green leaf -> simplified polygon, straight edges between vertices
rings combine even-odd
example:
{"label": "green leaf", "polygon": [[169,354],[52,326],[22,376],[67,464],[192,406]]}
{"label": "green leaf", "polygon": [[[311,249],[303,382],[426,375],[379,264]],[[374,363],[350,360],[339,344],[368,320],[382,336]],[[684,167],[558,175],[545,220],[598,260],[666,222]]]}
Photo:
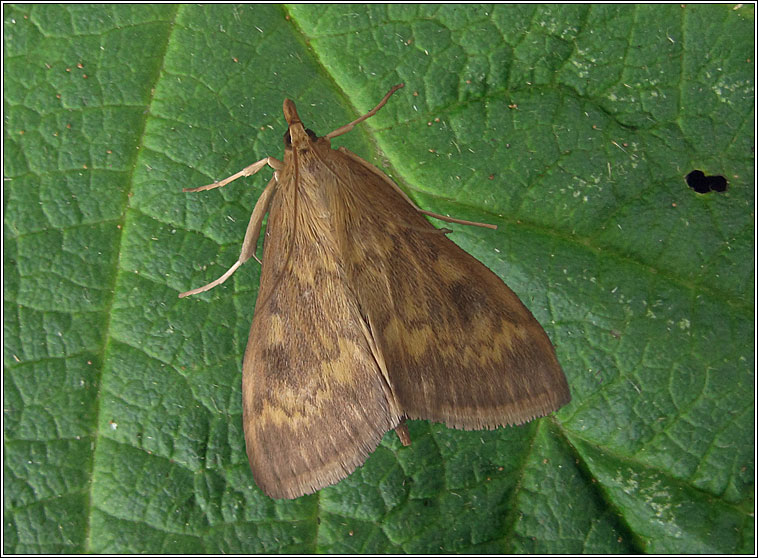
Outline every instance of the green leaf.
{"label": "green leaf", "polygon": [[[4,5],[4,436],[5,553],[248,553],[267,552],[398,553],[754,553],[754,6],[700,5],[295,5],[21,5]],[[569,379],[573,401],[557,413],[524,426],[480,432],[456,431],[421,421],[409,423],[413,444],[405,449],[391,432],[362,468],[341,483],[295,501],[272,501],[255,486],[246,459],[241,422],[240,364],[256,297],[258,265],[249,262],[221,287],[181,301],[176,294],[216,278],[236,260],[251,210],[271,171],[211,192],[181,192],[229,175],[267,155],[282,157],[282,99],[294,98],[304,122],[321,136],[370,109],[394,83],[406,84],[377,115],[337,141],[383,168],[426,210],[497,224],[498,231],[456,226],[450,237],[505,279],[546,327]],[[683,179],[693,169],[728,178],[726,193],[696,194]]]}

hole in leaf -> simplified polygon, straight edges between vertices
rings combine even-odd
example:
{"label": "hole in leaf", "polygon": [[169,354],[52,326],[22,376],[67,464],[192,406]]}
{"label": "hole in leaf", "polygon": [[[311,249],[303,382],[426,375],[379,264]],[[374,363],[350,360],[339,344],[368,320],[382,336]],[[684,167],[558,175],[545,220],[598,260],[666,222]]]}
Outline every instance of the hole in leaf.
{"label": "hole in leaf", "polygon": [[727,181],[725,177],[720,175],[708,176],[700,170],[692,170],[685,178],[688,186],[698,193],[704,194],[712,191],[723,192],[727,190]]}

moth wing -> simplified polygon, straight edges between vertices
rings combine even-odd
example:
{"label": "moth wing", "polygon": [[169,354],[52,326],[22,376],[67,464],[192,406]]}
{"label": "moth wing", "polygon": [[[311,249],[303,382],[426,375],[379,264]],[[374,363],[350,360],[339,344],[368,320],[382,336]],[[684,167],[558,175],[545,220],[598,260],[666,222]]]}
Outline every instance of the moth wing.
{"label": "moth wing", "polygon": [[339,481],[364,462],[387,431],[398,425],[400,417],[372,351],[370,335],[339,264],[322,242],[292,240],[287,221],[281,213],[283,195],[273,200],[269,216],[259,292],[243,365],[243,419],[248,457],[255,480],[263,491],[273,498],[295,498]]}
{"label": "moth wing", "polygon": [[477,429],[522,423],[556,410],[570,400],[570,392],[553,347],[544,330],[511,289],[489,269],[446,237],[413,207],[382,172],[343,148],[338,153],[352,161],[350,178],[346,182],[345,203],[352,204],[349,220],[345,222],[342,244],[352,283],[389,376],[394,398],[407,418],[443,422],[454,428]]}

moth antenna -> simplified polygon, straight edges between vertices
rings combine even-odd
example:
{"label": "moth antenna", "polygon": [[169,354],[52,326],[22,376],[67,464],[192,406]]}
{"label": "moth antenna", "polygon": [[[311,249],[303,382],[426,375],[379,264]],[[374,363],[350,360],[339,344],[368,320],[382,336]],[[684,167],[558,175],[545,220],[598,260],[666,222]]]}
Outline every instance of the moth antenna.
{"label": "moth antenna", "polygon": [[497,229],[497,226],[492,224],[477,222],[453,218],[417,208],[419,212],[428,216],[439,219],[444,221],[449,222],[465,225],[483,227],[481,228]]}
{"label": "moth antenna", "polygon": [[[400,195],[409,204],[416,210],[425,215],[445,221],[464,225],[475,226],[492,229],[497,229],[496,225],[465,220],[450,217],[421,209],[413,201],[396,183],[389,179],[380,171],[375,167],[343,147],[337,149],[345,155],[377,176]],[[337,180],[342,180],[340,174],[332,170]]]}
{"label": "moth antenna", "polygon": [[325,138],[330,139],[344,134],[353,129],[356,125],[374,115],[385,105],[391,95],[400,88],[404,87],[404,82],[393,87],[384,97],[375,108],[352,122],[341,127],[325,136]]}

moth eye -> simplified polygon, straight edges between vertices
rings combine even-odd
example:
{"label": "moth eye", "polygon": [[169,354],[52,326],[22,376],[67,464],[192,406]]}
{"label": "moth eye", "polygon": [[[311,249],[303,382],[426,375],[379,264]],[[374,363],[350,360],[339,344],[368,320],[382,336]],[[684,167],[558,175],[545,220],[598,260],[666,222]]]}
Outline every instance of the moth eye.
{"label": "moth eye", "polygon": [[291,148],[291,136],[289,130],[287,130],[284,135],[284,143],[286,148]]}

